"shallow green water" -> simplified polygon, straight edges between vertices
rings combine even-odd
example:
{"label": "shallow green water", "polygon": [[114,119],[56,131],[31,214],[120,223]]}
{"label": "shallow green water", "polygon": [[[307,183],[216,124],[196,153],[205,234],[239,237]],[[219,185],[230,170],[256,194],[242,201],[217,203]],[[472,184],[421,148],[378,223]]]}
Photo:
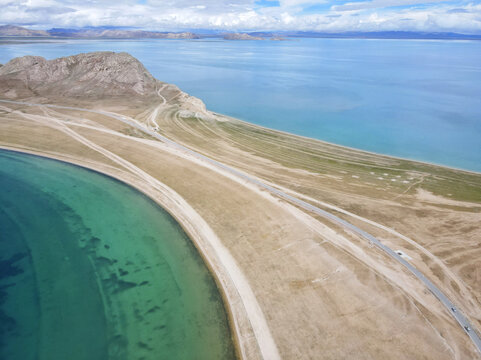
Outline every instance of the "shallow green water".
{"label": "shallow green water", "polygon": [[218,289],[198,253],[177,223],[151,200],[128,186],[100,174],[61,162],[13,152],[0,151],[0,359],[71,359],[233,359],[234,353],[226,316]]}

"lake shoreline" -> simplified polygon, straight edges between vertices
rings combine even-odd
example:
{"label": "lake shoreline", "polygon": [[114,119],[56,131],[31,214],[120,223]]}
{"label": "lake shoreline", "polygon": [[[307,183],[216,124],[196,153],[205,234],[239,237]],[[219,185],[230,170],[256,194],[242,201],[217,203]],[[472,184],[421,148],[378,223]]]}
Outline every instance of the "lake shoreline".
{"label": "lake shoreline", "polygon": [[[8,45],[0,49],[0,63],[5,63],[13,57],[31,54],[52,58],[98,50],[124,51],[136,56],[157,79],[179,86],[182,90],[203,100],[211,110],[270,128],[311,137],[331,143],[395,157],[434,164],[463,170],[480,172],[480,153],[476,135],[481,129],[478,121],[480,113],[475,95],[479,89],[480,77],[479,66],[474,60],[479,57],[479,48],[468,43],[443,41],[426,44],[409,40],[395,47],[386,40],[375,41],[324,39],[303,39],[299,43],[260,42],[222,42],[206,45],[199,42],[167,41],[121,41],[115,42],[99,40],[63,45],[53,44]],[[419,56],[425,56],[429,62],[418,64],[412,61]],[[210,54],[223,54],[228,50],[237,56],[217,56],[212,60]],[[452,54],[464,51],[467,57],[461,59]],[[265,63],[271,66],[257,66]]]}
{"label": "lake shoreline", "polygon": [[[133,186],[154,200],[173,216],[193,241],[200,241],[196,246],[201,255],[213,253],[209,247],[203,246],[201,237],[176,204],[160,197],[151,186],[158,180],[170,187],[192,204],[219,236],[245,273],[269,321],[269,327],[282,349],[281,354],[292,354],[291,349],[301,348],[308,354],[318,353],[318,345],[323,339],[306,337],[305,332],[312,326],[321,326],[327,314],[322,312],[312,316],[323,302],[313,291],[306,304],[301,292],[291,290],[303,279],[306,287],[318,292],[317,276],[336,269],[323,268],[321,260],[326,252],[315,252],[319,259],[307,265],[320,268],[313,273],[309,268],[299,268],[313,253],[309,242],[297,242],[319,236],[316,242],[337,244],[341,235],[319,228],[314,235],[307,219],[290,206],[221,173],[166,144],[142,133],[133,131],[134,127],[105,115],[77,110],[73,108],[40,109],[19,104],[11,107],[5,115],[3,145],[8,148],[36,154],[83,166],[111,176]],[[101,109],[107,113],[134,119],[148,126],[152,114],[156,114],[163,135],[196,151],[248,173],[284,187],[283,176],[289,176],[290,187],[299,192],[298,183],[308,189],[318,189],[323,192],[308,195],[384,223],[385,219],[354,209],[341,201],[349,198],[348,192],[356,191],[362,206],[370,206],[369,195],[374,197],[371,205],[378,209],[380,200],[392,209],[392,201],[386,202],[392,192],[391,200],[399,187],[409,188],[400,181],[421,173],[412,184],[422,180],[423,172],[442,171],[437,167],[408,163],[327,145],[321,141],[283,135],[238,122],[175,116],[179,109],[177,104],[170,104],[159,114],[154,110],[160,105],[156,102],[134,107],[117,103],[89,103],[91,109]],[[231,328],[243,330],[242,319],[250,321],[239,305],[237,289],[227,286],[222,293]],[[248,331],[237,337],[242,358],[257,359],[263,356],[252,356],[252,349],[258,354],[257,334]],[[362,181],[379,191],[385,185],[397,184],[381,198],[369,188],[365,191],[351,185]],[[226,283],[226,272],[214,261],[209,268],[221,285]],[[246,146],[259,146],[265,156],[264,161],[257,156],[254,147],[249,154],[244,149],[243,139],[248,139]],[[339,194],[340,201],[324,196],[332,183],[334,194]],[[396,182],[374,180],[383,173],[388,173]],[[79,101],[65,104],[79,108],[89,106]],[[415,195],[402,195],[404,201],[415,201]],[[376,324],[376,339],[385,336]],[[215,153],[214,143],[226,146]],[[252,343],[249,351],[245,352],[246,339]],[[336,288],[342,299],[348,294]],[[370,256],[371,250],[367,249],[361,257]],[[345,183],[346,195],[339,191]],[[451,177],[456,172],[444,170]],[[335,346],[336,352],[343,352],[342,348]],[[289,272],[278,277],[280,270]],[[245,242],[241,253],[238,245]],[[281,251],[278,256],[272,256],[274,251]],[[321,239],[337,237],[328,242]],[[343,332],[338,335],[340,339],[347,334]],[[399,219],[398,215],[392,214],[392,219]],[[270,169],[272,173],[258,173]],[[284,317],[288,323],[278,322]],[[293,303],[296,307],[295,312],[290,307]],[[209,131],[207,138],[202,130]],[[281,301],[286,305],[276,307]],[[328,321],[338,321],[336,316]],[[396,248],[407,249],[400,244]],[[407,211],[402,203],[403,214]],[[190,170],[197,167],[195,174]],[[357,330],[352,332],[358,338]]]}
{"label": "lake shoreline", "polygon": [[79,159],[67,158],[61,155],[57,155],[30,150],[0,145],[0,150],[10,152],[30,155],[48,159],[79,167],[86,170],[105,176],[114,181],[121,183],[134,189],[154,202],[163,210],[167,212],[179,225],[195,247],[197,251],[212,277],[221,296],[223,305],[227,316],[231,335],[230,337],[233,343],[236,354],[236,358],[243,359],[242,355],[243,351],[240,346],[238,324],[225,287],[221,279],[221,274],[216,270],[209,256],[200,245],[201,240],[196,234],[189,230],[189,226],[170,209],[156,197],[148,193],[144,188],[127,177],[123,177],[105,168],[101,169],[100,166],[95,166]]}
{"label": "lake shoreline", "polygon": [[[316,358],[321,351],[334,358],[348,357],[355,352],[381,358],[392,356],[392,340],[401,319],[406,329],[402,337],[396,337],[399,358],[416,358],[422,352],[444,359],[441,343],[452,343],[454,356],[471,357],[472,347],[459,325],[446,318],[445,311],[426,289],[384,254],[380,254],[362,237],[344,230],[337,225],[264,190],[272,188],[311,203],[386,242],[386,246],[409,255],[414,265],[453,300],[459,310],[476,319],[476,299],[479,284],[473,283],[468,266],[475,265],[473,259],[450,259],[461,240],[468,246],[476,244],[481,194],[479,174],[368,152],[263,127],[208,111],[201,100],[152,78],[150,97],[129,99],[101,94],[96,98],[75,93],[66,97],[76,79],[67,79],[58,95],[47,91],[44,98],[34,93],[16,94],[24,101],[2,100],[0,143],[7,147],[83,166],[121,181],[152,199],[174,218],[194,244],[214,278],[221,294],[238,354],[242,359]],[[430,317],[437,320],[445,335],[441,340],[424,321]],[[349,319],[349,331],[340,323],[348,313],[361,314]],[[103,76],[99,82],[107,92],[113,91]],[[411,303],[412,298],[423,305],[422,310]],[[331,337],[324,337],[325,331],[334,331]],[[102,51],[99,56],[116,56]],[[269,186],[256,186],[256,180]]]}
{"label": "lake shoreline", "polygon": [[410,162],[426,166],[438,167],[453,171],[457,171],[475,175],[481,175],[481,171],[478,171],[461,168],[425,161],[402,157],[370,151],[335,143],[311,137],[301,135],[260,125],[245,120],[218,113],[212,112],[214,115],[230,119],[228,121],[234,121],[249,126],[262,129],[267,131],[284,135],[288,137],[296,137],[310,141],[319,142],[329,146],[338,147],[338,148],[352,151],[367,155],[383,157],[395,160]]}

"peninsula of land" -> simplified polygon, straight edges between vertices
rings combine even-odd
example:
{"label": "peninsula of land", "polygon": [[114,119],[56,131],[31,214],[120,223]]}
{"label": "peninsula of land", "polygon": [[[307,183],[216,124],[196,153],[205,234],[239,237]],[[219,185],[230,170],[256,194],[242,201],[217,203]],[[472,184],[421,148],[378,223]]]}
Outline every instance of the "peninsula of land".
{"label": "peninsula of land", "polygon": [[[190,96],[173,85],[156,80],[136,59],[125,53],[98,52],[50,60],[33,56],[14,59],[0,68],[0,147],[37,154],[73,163],[108,174],[144,192],[173,215],[189,235],[215,277],[228,309],[239,356],[243,359],[330,359],[349,358],[368,359],[481,358],[476,343],[481,322],[481,174],[368,153],[264,128],[208,111],[200,100]],[[446,307],[443,296],[452,304],[452,309]]]}

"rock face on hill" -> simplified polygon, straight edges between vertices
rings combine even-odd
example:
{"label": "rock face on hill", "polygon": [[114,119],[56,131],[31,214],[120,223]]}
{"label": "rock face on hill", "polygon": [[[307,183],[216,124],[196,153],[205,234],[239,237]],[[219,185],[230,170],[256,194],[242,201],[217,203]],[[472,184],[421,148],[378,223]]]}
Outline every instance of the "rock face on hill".
{"label": "rock face on hill", "polygon": [[0,68],[0,95],[8,97],[25,97],[38,95],[48,97],[54,96],[59,97],[83,97],[90,98],[124,96],[151,96],[156,95],[156,90],[161,83],[152,76],[138,60],[126,53],[102,52],[95,52],[49,60],[36,56],[27,56],[13,59]]}

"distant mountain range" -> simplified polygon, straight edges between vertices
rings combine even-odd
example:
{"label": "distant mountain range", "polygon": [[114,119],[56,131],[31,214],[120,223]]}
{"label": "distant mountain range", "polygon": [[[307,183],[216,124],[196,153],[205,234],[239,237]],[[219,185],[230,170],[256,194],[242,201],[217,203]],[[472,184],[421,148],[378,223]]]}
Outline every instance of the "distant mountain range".
{"label": "distant mountain range", "polygon": [[199,36],[190,32],[154,32],[138,30],[127,30],[112,28],[93,28],[71,29],[54,28],[46,31],[41,31],[31,30],[18,26],[6,25],[4,26],[0,26],[0,36],[9,37],[49,37],[86,38],[104,38],[121,39],[144,38],[173,39],[197,39]]}
{"label": "distant mountain range", "polygon": [[397,31],[369,32],[346,32],[336,33],[316,32],[298,31],[266,32],[249,32],[237,33],[221,32],[201,30],[197,33],[195,30],[182,32],[162,32],[148,31],[115,27],[87,27],[78,29],[60,28],[53,28],[49,30],[31,30],[23,27],[11,25],[0,26],[0,37],[26,37],[59,38],[87,39],[94,38],[129,39],[151,38],[158,39],[189,39],[212,38],[222,38],[226,40],[266,40],[271,39],[280,40],[288,38],[343,38],[372,39],[421,39],[468,40],[481,40],[481,35],[476,35],[453,33],[446,32],[440,33]]}
{"label": "distant mountain range", "polygon": [[[354,38],[377,39],[443,39],[447,40],[451,39],[454,40],[481,40],[481,35],[475,35],[445,32],[422,32],[400,31],[361,32],[346,32],[336,33],[314,32],[309,32],[299,31],[297,32],[286,32],[276,33],[276,35],[284,37],[315,38]],[[248,33],[254,36],[267,36],[265,33],[255,32],[253,33]]]}
{"label": "distant mountain range", "polygon": [[47,31],[39,30],[32,30],[25,28],[17,26],[9,25],[3,25],[5,26],[0,26],[0,36],[19,36],[32,37],[43,36],[41,37],[49,36],[49,33]]}

